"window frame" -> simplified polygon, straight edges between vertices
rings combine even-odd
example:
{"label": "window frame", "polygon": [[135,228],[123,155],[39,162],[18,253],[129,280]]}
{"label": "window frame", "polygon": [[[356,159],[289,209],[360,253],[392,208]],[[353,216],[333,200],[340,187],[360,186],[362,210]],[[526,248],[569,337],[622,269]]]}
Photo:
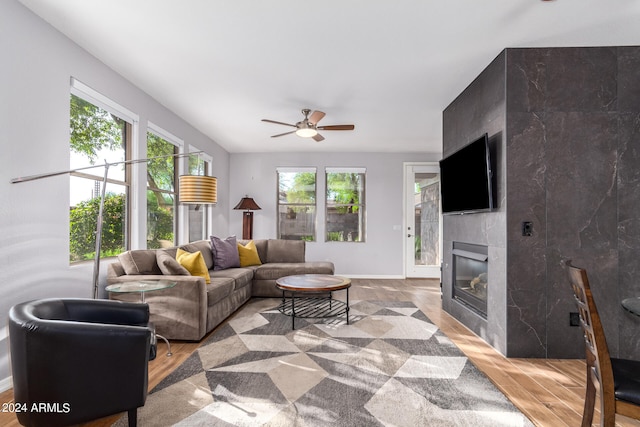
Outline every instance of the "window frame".
{"label": "window frame", "polygon": [[[281,225],[281,207],[285,206],[294,207],[313,207],[314,217],[312,223],[313,230],[312,231],[310,240],[305,238],[297,239],[286,239],[289,240],[302,240],[316,242],[317,240],[317,229],[318,211],[317,207],[318,199],[318,184],[317,167],[278,167],[276,170],[276,218],[277,239],[283,239]],[[280,190],[281,174],[285,173],[313,173],[315,177],[314,182],[313,203],[299,203],[281,202],[280,197]]]}
{"label": "window frame", "polygon": [[[123,162],[130,161],[133,153],[139,119],[137,115],[81,82],[72,77],[70,83],[69,107],[71,103],[72,95],[96,107],[116,116],[124,122],[123,140],[124,157]],[[123,242],[124,250],[131,249],[131,232],[133,219],[131,207],[133,186],[131,164],[125,163],[124,168],[124,181],[107,177],[106,184],[123,185],[125,197],[124,209]],[[69,177],[69,187],[71,187],[71,181],[72,177],[96,181],[102,184],[105,180],[104,174],[93,174],[86,172],[70,172]],[[71,232],[69,232],[69,262],[72,266],[89,260],[71,261]],[[67,223],[71,226],[70,212]],[[96,163],[96,168],[102,166]],[[108,258],[102,254],[101,258]],[[69,152],[71,156],[71,146]]]}
{"label": "window frame", "polygon": [[[325,167],[325,195],[324,200],[325,204],[324,233],[324,242],[330,242],[366,243],[366,184],[367,180],[366,173],[366,168],[362,167]],[[362,175],[362,193],[360,203],[335,203],[329,199],[330,192],[329,181],[329,174],[333,173],[340,174],[357,174]],[[329,221],[331,216],[329,210],[332,208],[346,208],[358,207],[358,240],[351,240],[346,236],[341,240],[329,239],[330,225]]]}
{"label": "window frame", "polygon": [[[149,202],[148,197],[148,191],[156,191],[164,195],[171,195],[173,198],[173,239],[172,246],[178,245],[180,237],[180,227],[182,216],[179,208],[178,197],[178,183],[181,167],[181,163],[178,156],[182,151],[185,143],[179,138],[166,131],[152,122],[148,122],[145,142],[148,155],[149,134],[150,134],[170,144],[174,147],[173,152],[173,190],[168,190],[160,188],[151,188],[147,179],[144,184],[145,198],[147,207]],[[149,213],[147,208],[145,213],[146,221],[146,228],[147,232],[145,238],[146,246],[148,249]],[[147,162],[147,176],[148,174],[148,164]]]}
{"label": "window frame", "polygon": [[[197,205],[189,204],[185,208],[185,214],[186,220],[184,221],[185,231],[185,235],[189,237],[188,241],[202,240],[206,240],[210,234],[210,224],[212,224],[212,206],[208,204]],[[213,169],[213,158],[205,153],[200,153],[198,154],[191,154],[187,157],[188,161],[187,168],[187,174],[192,175],[196,175],[196,174],[192,172],[190,162],[192,158],[197,158],[199,163],[203,163],[204,169],[201,174],[198,165],[197,175],[211,176],[211,172]],[[198,210],[202,217],[202,229],[200,234],[196,237],[193,230],[191,228],[191,212]],[[197,152],[202,151],[191,145],[189,147],[189,152]]]}

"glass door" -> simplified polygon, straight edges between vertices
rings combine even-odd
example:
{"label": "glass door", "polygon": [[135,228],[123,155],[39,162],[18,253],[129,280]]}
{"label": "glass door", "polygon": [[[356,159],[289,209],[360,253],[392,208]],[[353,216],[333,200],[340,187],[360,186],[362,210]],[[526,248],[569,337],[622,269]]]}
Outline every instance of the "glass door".
{"label": "glass door", "polygon": [[440,278],[440,269],[442,248],[441,237],[440,184],[438,164],[421,163],[419,164],[405,164],[405,231],[404,235],[405,241],[405,277]]}

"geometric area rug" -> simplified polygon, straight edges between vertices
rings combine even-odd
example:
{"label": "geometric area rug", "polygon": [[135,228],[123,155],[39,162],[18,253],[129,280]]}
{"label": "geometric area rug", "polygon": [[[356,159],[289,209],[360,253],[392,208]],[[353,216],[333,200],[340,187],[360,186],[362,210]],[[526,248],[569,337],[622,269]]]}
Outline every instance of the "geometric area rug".
{"label": "geometric area rug", "polygon": [[[296,330],[291,330],[291,319],[277,310],[280,299],[251,299],[233,318],[224,324],[211,336],[180,366],[149,393],[145,406],[138,411],[139,426],[298,426],[302,427],[357,426],[529,426],[533,425],[464,355],[412,302],[352,301],[350,305],[350,325],[346,324],[344,316],[330,319],[296,319]],[[124,415],[114,426],[127,425]]]}

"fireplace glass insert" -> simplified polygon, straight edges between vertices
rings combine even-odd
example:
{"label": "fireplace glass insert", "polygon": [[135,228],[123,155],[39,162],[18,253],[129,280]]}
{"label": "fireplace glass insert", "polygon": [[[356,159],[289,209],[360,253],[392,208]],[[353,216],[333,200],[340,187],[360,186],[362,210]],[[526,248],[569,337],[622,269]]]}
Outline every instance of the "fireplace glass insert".
{"label": "fireplace glass insert", "polygon": [[486,319],[487,313],[488,273],[488,250],[487,246],[478,245],[459,242],[454,242],[453,247],[453,298],[476,312]]}

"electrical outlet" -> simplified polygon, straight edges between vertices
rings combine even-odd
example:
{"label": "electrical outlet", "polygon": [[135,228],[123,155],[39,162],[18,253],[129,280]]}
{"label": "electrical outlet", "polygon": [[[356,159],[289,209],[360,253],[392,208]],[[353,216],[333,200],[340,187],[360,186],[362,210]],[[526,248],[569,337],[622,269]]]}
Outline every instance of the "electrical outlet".
{"label": "electrical outlet", "polygon": [[570,312],[570,326],[580,326],[580,320],[579,313],[577,312]]}

